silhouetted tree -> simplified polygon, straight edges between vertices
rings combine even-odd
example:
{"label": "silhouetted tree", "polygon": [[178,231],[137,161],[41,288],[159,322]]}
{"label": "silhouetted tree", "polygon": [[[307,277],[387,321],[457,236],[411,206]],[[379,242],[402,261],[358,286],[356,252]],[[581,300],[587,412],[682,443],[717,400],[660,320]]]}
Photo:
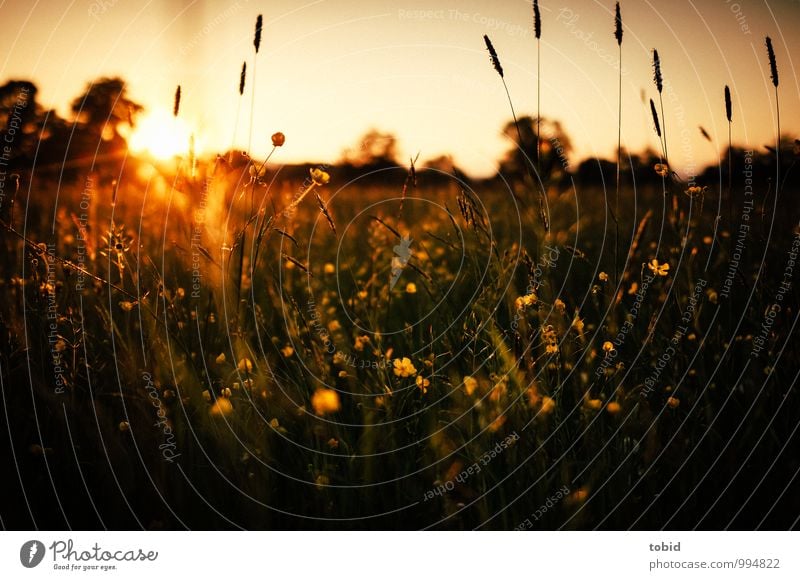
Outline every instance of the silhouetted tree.
{"label": "silhouetted tree", "polygon": [[537,146],[536,120],[528,115],[518,119],[519,133],[513,120],[506,124],[502,132],[514,143],[500,164],[500,173],[508,180],[514,183],[524,182],[529,170],[535,175],[538,171],[543,182],[559,182],[566,178],[570,171],[569,158],[572,151],[572,144],[559,122],[543,118],[541,120],[541,135],[537,137],[540,141],[541,158],[537,168],[536,158]]}
{"label": "silhouetted tree", "polygon": [[112,78],[103,78],[88,84],[84,94],[76,98],[72,103],[71,109],[75,117],[75,122],[92,141],[99,147],[105,143],[102,149],[113,150],[120,148],[124,145],[124,140],[119,130],[121,126],[126,125],[132,128],[135,124],[136,117],[144,108],[128,98],[124,81],[117,77]]}
{"label": "silhouetted tree", "polygon": [[375,129],[369,129],[360,139],[355,147],[346,149],[342,152],[342,163],[357,167],[374,166],[388,166],[397,164],[397,140],[393,134]]}

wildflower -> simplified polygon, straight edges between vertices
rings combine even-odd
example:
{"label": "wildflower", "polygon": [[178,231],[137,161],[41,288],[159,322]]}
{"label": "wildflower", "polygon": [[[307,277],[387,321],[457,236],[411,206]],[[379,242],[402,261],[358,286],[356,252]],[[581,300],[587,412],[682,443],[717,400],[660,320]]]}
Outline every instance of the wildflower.
{"label": "wildflower", "polygon": [[535,305],[539,299],[535,293],[530,293],[516,299],[515,304],[517,310],[523,310],[528,307]]}
{"label": "wildflower", "polygon": [[647,264],[648,269],[655,275],[660,276],[667,276],[669,271],[670,267],[668,263],[659,263],[657,259],[653,258],[651,262]]}
{"label": "wildflower", "polygon": [[605,341],[602,346],[603,351],[607,354],[609,354],[614,351],[614,347],[613,343],[609,341]]}
{"label": "wildflower", "polygon": [[583,334],[585,324],[583,320],[576,314],[572,322],[571,327],[579,334]]}
{"label": "wildflower", "polygon": [[341,325],[338,320],[333,320],[328,324],[328,328],[330,332],[335,332],[341,329]]}
{"label": "wildflower", "polygon": [[129,430],[129,423],[126,421],[121,421],[118,426],[118,427],[121,432],[125,432]]}
{"label": "wildflower", "polygon": [[718,296],[717,292],[713,289],[708,289],[706,292],[709,301],[713,304],[717,304],[718,300]]}
{"label": "wildflower", "polygon": [[226,357],[224,353],[221,353],[220,355],[216,357],[215,361],[216,363],[221,365],[222,364],[226,361]]}
{"label": "wildflower", "polygon": [[591,399],[587,398],[585,401],[587,407],[593,410],[599,410],[602,406],[602,400],[598,399]]}
{"label": "wildflower", "polygon": [[607,273],[603,272],[600,272],[598,276],[598,278],[601,282],[605,282],[604,283],[608,281],[608,277]]}
{"label": "wildflower", "polygon": [[185,291],[182,287],[178,287],[180,288],[177,288],[176,293],[177,298],[181,299],[185,297]]}
{"label": "wildflower", "polygon": [[334,438],[330,438],[327,443],[328,447],[333,450],[338,449],[339,445],[339,441],[338,440]]}
{"label": "wildflower", "polygon": [[555,331],[551,325],[547,325],[546,327],[542,327],[542,338],[545,344],[545,350],[546,354],[553,354],[558,353],[559,349],[558,344],[558,339],[557,335]]}
{"label": "wildflower", "polygon": [[548,396],[544,396],[542,399],[540,412],[543,414],[550,414],[555,408],[555,400]]}
{"label": "wildflower", "polygon": [[413,282],[409,282],[406,286],[405,291],[409,294],[414,294],[417,292],[417,288],[415,284]]}
{"label": "wildflower", "polygon": [[542,400],[538,393],[536,386],[530,386],[526,391],[529,407],[534,408]]}
{"label": "wildflower", "polygon": [[310,169],[310,175],[313,183],[319,186],[325,185],[329,182],[330,178],[328,173],[318,168]]}
{"label": "wildflower", "polygon": [[285,135],[281,132],[276,132],[271,136],[272,143],[274,147],[280,147],[284,145],[285,141]]}
{"label": "wildflower", "polygon": [[251,360],[245,357],[240,360],[237,367],[239,371],[250,373],[253,368],[253,364]]}
{"label": "wildflower", "polygon": [[347,378],[348,374],[347,371],[343,370],[340,370],[338,374],[338,377],[341,378]]}
{"label": "wildflower", "polygon": [[560,299],[556,299],[554,303],[554,307],[559,313],[564,314],[566,306],[564,302]]}
{"label": "wildflower", "polygon": [[204,399],[206,402],[210,402],[211,400],[211,395],[210,391],[206,390],[204,390],[202,394]]}
{"label": "wildflower", "polygon": [[657,175],[661,177],[666,177],[669,173],[669,167],[665,164],[662,163],[658,163],[654,165],[654,169]]}
{"label": "wildflower", "polygon": [[336,272],[336,268],[334,264],[330,263],[326,263],[324,266],[324,273],[327,274],[333,274]]}
{"label": "wildflower", "polygon": [[698,186],[689,186],[685,191],[686,195],[693,198],[698,196],[704,193],[705,189]]}
{"label": "wildflower", "polygon": [[226,387],[222,389],[221,393],[223,397],[231,397],[232,394],[231,389]]}
{"label": "wildflower", "polygon": [[128,301],[120,301],[119,304],[120,308],[124,311],[128,312],[132,310],[134,305],[132,302]]}
{"label": "wildflower", "polygon": [[331,389],[321,388],[315,391],[312,397],[311,404],[314,410],[317,415],[323,415],[336,412],[340,410],[340,400],[337,392]]}
{"label": "wildflower", "polygon": [[500,415],[495,419],[491,422],[487,428],[491,433],[497,432],[505,423],[507,421],[507,417],[504,415]]}
{"label": "wildflower", "polygon": [[416,379],[416,383],[419,388],[421,389],[423,394],[427,394],[427,390],[430,385],[430,381],[429,380],[424,378],[420,375],[418,375]]}
{"label": "wildflower", "polygon": [[630,287],[627,293],[630,295],[635,295],[637,292],[639,287],[637,282],[633,282]]}
{"label": "wildflower", "polygon": [[395,376],[402,377],[409,377],[414,375],[417,373],[417,369],[413,365],[410,359],[406,357],[401,358],[403,359],[395,359],[393,362],[394,372]]}
{"label": "wildflower", "polygon": [[677,397],[670,396],[667,400],[667,405],[673,409],[678,407],[680,403],[680,401]]}
{"label": "wildflower", "polygon": [[356,351],[362,352],[366,346],[370,343],[370,338],[366,335],[362,335],[355,339],[354,347]]}
{"label": "wildflower", "polygon": [[217,417],[221,417],[229,415],[233,410],[233,406],[228,398],[221,398],[216,400],[212,406],[209,411],[210,415]]}
{"label": "wildflower", "polygon": [[294,349],[291,345],[287,345],[281,349],[281,352],[284,357],[287,358],[291,357],[294,353]]}
{"label": "wildflower", "polygon": [[474,377],[468,376],[464,378],[464,384],[465,390],[468,396],[470,396],[474,393],[478,386],[478,381]]}
{"label": "wildflower", "polygon": [[613,401],[609,403],[608,404],[606,409],[609,414],[614,415],[618,414],[620,412],[621,408],[620,404],[617,402]]}

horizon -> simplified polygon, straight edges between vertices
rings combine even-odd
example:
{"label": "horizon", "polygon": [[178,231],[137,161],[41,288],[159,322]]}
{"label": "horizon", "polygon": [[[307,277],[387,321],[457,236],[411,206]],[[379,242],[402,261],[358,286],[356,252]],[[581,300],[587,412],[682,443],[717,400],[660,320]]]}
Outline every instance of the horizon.
{"label": "horizon", "polygon": [[[39,12],[55,2],[42,1],[30,8],[15,1],[0,9],[10,27],[19,26],[18,36],[5,35],[0,44],[8,55],[0,70],[1,79],[29,79],[38,86],[40,103],[66,117],[69,101],[80,94],[87,83],[102,76],[119,76],[126,81],[130,98],[146,107],[140,124],[162,127],[171,110],[176,85],[184,90],[180,121],[173,134],[196,135],[198,154],[248,148],[253,71],[256,67],[256,102],[252,124],[252,155],[262,158],[269,150],[269,135],[280,130],[288,137],[276,163],[334,162],[370,127],[396,135],[400,162],[419,153],[422,161],[451,153],[455,164],[471,176],[488,178],[512,143],[501,132],[510,117],[503,85],[490,64],[481,35],[488,33],[498,51],[518,116],[536,116],[536,47],[529,1],[488,8],[477,2],[444,2],[432,8],[417,0],[397,9],[385,0],[366,6],[317,0],[297,8],[284,0],[264,12],[264,41],[255,62],[251,34],[256,15],[264,9],[249,1],[211,1],[137,9],[114,3],[84,2],[62,11],[56,25],[33,26]],[[640,154],[659,149],[646,101],[658,96],[652,81],[652,48],[659,49],[665,80],[665,122],[673,167],[684,177],[718,163],[728,140],[721,88],[729,83],[734,94],[733,145],[758,149],[774,140],[774,111],[763,99],[773,100],[763,36],[772,33],[782,77],[783,135],[798,135],[800,85],[790,55],[800,49],[800,40],[784,37],[776,23],[800,24],[800,14],[786,0],[757,8],[722,2],[678,2],[658,9],[649,2],[633,7],[621,2],[624,27],[622,148]],[[612,159],[616,149],[617,47],[613,35],[613,2],[582,1],[555,5],[543,3],[541,117],[561,122],[574,147],[570,165],[586,159]],[[244,98],[239,102],[237,88],[242,61],[249,63]],[[653,18],[671,23],[680,14],[681,29],[652,27]],[[101,46],[108,48],[101,60],[85,57]],[[699,133],[702,125],[714,141],[710,145]],[[692,57],[703,52],[702,64]]]}

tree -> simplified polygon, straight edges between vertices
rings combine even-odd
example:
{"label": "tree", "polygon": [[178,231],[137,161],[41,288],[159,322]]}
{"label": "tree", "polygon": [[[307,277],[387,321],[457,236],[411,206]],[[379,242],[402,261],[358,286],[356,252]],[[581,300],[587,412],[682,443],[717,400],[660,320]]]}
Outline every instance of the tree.
{"label": "tree", "polygon": [[342,154],[342,162],[356,167],[375,166],[389,166],[397,165],[397,139],[393,134],[372,128],[368,130],[359,140],[356,147],[345,149]]}
{"label": "tree", "polygon": [[571,142],[559,122],[541,118],[541,131],[540,139],[541,158],[537,164],[537,145],[536,120],[528,115],[518,119],[519,134],[516,125],[512,120],[506,124],[502,132],[514,143],[500,164],[500,174],[508,180],[518,184],[526,181],[529,170],[534,176],[538,174],[542,182],[563,180],[569,174],[569,156],[572,151]]}
{"label": "tree", "polygon": [[124,140],[119,130],[121,126],[133,127],[138,114],[143,111],[143,107],[128,98],[125,84],[123,80],[117,77],[109,78],[103,78],[88,84],[84,93],[72,102],[71,109],[75,117],[76,123],[90,135],[95,138],[96,146],[101,141],[109,144],[111,149],[116,149],[123,146]]}

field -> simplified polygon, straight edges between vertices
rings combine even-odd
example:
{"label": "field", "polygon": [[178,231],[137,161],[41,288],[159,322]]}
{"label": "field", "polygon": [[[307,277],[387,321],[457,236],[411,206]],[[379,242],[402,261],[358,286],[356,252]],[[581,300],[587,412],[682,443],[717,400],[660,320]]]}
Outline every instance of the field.
{"label": "field", "polygon": [[[493,179],[469,179],[469,168],[377,157],[362,163],[286,165],[233,151],[161,161],[131,155],[117,133],[87,158],[55,151],[50,165],[23,160],[3,174],[0,371],[6,478],[0,512],[4,529],[140,529],[784,529],[796,527],[800,510],[797,445],[798,295],[794,286],[800,237],[798,142],[785,135],[778,148],[718,146],[720,162],[688,182],[669,169],[666,151],[635,156],[623,152],[618,160],[569,164],[549,123],[545,137],[533,116],[509,120],[510,156]],[[653,107],[660,139],[669,122]],[[291,135],[273,134],[274,154]],[[4,104],[6,121],[17,114]]]}
{"label": "field", "polygon": [[[736,239],[725,226],[714,232],[715,195],[701,203],[681,193],[665,195],[657,187],[625,192],[621,231],[629,255],[618,286],[614,285],[612,242],[602,188],[549,188],[552,228],[546,236],[536,226],[537,206],[495,185],[480,192],[428,170],[415,171],[417,186],[403,168],[385,171],[380,185],[337,187],[335,168],[327,185],[320,181],[259,182],[242,167],[225,173],[208,163],[172,182],[153,180],[143,196],[133,175],[126,192],[94,180],[66,189],[58,207],[30,203],[24,236],[5,235],[3,394],[20,486],[5,496],[20,512],[6,525],[227,528],[467,528],[788,527],[797,509],[792,477],[798,466],[791,452],[798,408],[795,388],[798,350],[791,340],[798,296],[782,284],[784,271],[791,277],[799,232],[777,213],[781,199],[736,207],[737,227],[748,224],[737,269],[730,268]],[[311,197],[317,190],[325,195],[335,232]],[[312,188],[291,213],[285,210]]]}

